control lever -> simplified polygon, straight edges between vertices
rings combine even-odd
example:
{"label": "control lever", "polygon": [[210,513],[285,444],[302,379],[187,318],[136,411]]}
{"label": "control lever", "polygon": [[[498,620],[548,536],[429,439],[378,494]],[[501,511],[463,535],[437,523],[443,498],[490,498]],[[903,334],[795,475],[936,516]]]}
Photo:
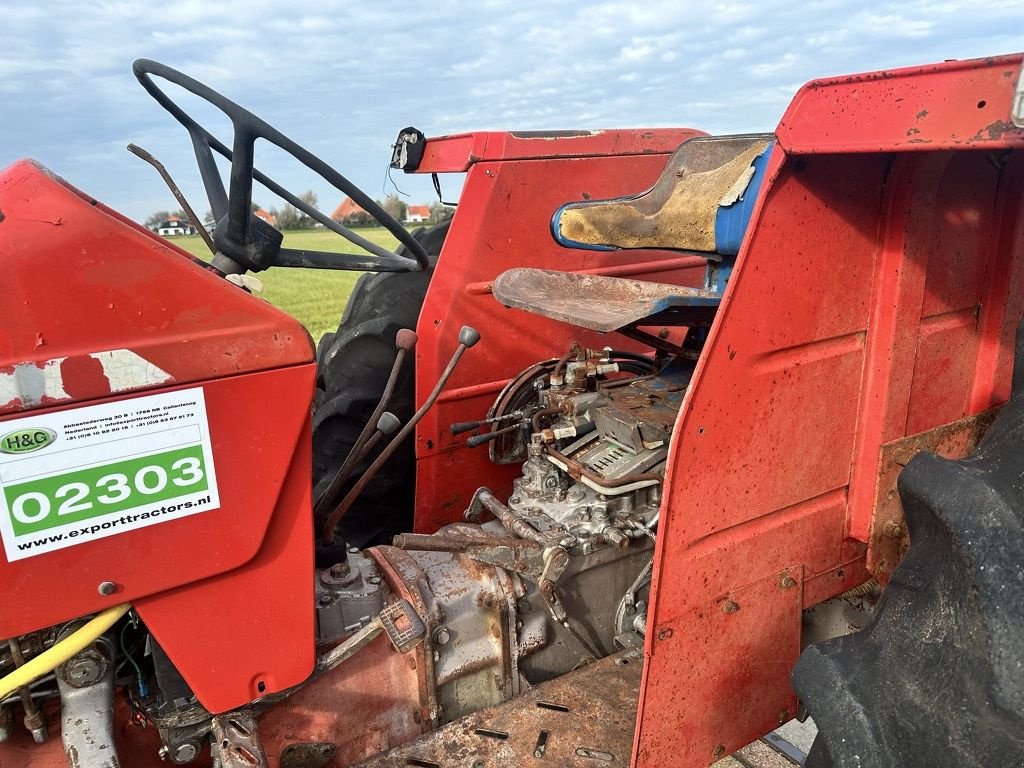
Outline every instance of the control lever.
{"label": "control lever", "polygon": [[426,628],[423,621],[407,600],[401,599],[388,605],[364,627],[317,659],[313,676],[319,676],[335,668],[367,645],[381,633],[386,633],[395,649],[404,654],[412,650],[420,644],[426,635]]}
{"label": "control lever", "polygon": [[487,425],[515,419],[522,419],[524,415],[523,411],[516,411],[511,413],[475,421],[453,423],[450,427],[450,431],[453,436],[482,427]]}
{"label": "control lever", "polygon": [[520,424],[516,424],[485,434],[472,436],[466,440],[467,447],[476,447],[496,439],[503,435],[511,433],[522,428]]}
{"label": "control lever", "polygon": [[390,434],[397,428],[398,420],[394,416],[385,424],[396,424],[389,431],[381,428],[381,419],[392,397],[399,373],[407,353],[414,348],[418,338],[415,332],[408,329],[400,329],[396,335],[395,342],[397,349],[397,354],[380,400],[342,465],[329,485],[316,501],[314,508],[314,519],[319,519],[320,515],[334,504],[341,489],[354,471],[360,460],[369,450],[367,444],[373,436],[375,443],[379,438],[379,433]]}
{"label": "control lever", "polygon": [[348,510],[373,478],[411,432],[437,399],[465,351],[476,344],[480,339],[480,334],[473,328],[467,325],[462,327],[459,334],[459,343],[447,365],[429,396],[413,416],[384,449],[331,513],[322,528],[322,540],[328,544],[333,542],[335,529]]}

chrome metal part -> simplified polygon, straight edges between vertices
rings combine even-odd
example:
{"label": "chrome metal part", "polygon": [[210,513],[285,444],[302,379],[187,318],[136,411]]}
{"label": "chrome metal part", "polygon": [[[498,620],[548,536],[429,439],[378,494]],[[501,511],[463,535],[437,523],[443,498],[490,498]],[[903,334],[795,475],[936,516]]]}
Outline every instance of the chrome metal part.
{"label": "chrome metal part", "polygon": [[486,768],[514,765],[523,767],[593,768],[603,764],[628,766],[633,740],[639,687],[643,665],[642,650],[623,651],[531,689],[508,702],[477,712],[423,736],[409,744],[357,764],[354,768],[389,768],[406,765],[424,768],[442,768],[477,765]]}
{"label": "chrome metal part", "polygon": [[114,653],[112,644],[104,637],[94,643],[57,668],[57,682],[62,708],[62,734],[64,750],[70,765],[76,768],[120,768],[114,738],[113,704],[114,700]]}
{"label": "chrome metal part", "polygon": [[256,718],[250,709],[242,709],[212,717],[211,754],[215,763],[219,763],[220,768],[271,768],[260,739]]}

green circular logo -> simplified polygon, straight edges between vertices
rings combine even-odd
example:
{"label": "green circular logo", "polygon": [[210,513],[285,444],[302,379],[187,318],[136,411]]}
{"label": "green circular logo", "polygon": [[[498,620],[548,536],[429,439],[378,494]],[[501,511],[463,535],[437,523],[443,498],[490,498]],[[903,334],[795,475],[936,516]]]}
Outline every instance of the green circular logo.
{"label": "green circular logo", "polygon": [[29,453],[42,449],[54,442],[57,436],[53,430],[40,427],[34,427],[12,431],[0,437],[0,453],[11,454]]}

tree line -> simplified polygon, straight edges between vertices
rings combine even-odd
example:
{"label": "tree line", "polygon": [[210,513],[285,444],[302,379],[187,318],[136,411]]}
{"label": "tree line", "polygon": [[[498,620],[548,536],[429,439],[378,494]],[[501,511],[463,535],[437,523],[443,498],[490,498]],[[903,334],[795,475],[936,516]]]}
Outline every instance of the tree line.
{"label": "tree line", "polygon": [[[317,221],[286,201],[280,209],[272,207],[266,211],[275,219],[277,228],[281,230],[298,230],[315,228]],[[395,194],[390,194],[383,200],[376,201],[387,213],[400,222],[405,220],[408,210],[408,205]],[[153,229],[166,220],[175,219],[188,220],[184,210],[173,211],[156,211],[145,220],[146,227]],[[339,223],[347,227],[370,226],[378,224],[369,214],[361,210],[338,219]],[[430,207],[429,224],[439,224],[453,217],[454,209],[435,201]],[[318,203],[317,195],[309,189],[298,198],[312,208],[316,208]],[[212,210],[208,210],[204,217],[204,224],[214,224],[214,216]],[[262,208],[257,203],[253,202],[250,209],[254,213]]]}

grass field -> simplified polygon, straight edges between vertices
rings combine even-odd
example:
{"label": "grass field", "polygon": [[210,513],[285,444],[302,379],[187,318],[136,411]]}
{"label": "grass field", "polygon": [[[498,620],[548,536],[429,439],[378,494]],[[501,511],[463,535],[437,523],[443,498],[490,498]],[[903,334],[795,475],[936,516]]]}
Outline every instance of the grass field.
{"label": "grass field", "polygon": [[[256,275],[265,284],[262,297],[297,318],[309,331],[316,342],[325,333],[336,329],[343,310],[356,281],[362,273],[350,271],[303,269],[272,268]],[[284,247],[299,248],[335,252],[358,252],[357,248],[332,232],[318,229],[285,231]],[[209,250],[200,236],[166,238],[176,245],[203,259],[210,259]],[[397,241],[386,229],[375,227],[357,230],[359,234],[371,241],[390,249],[397,247]]]}

